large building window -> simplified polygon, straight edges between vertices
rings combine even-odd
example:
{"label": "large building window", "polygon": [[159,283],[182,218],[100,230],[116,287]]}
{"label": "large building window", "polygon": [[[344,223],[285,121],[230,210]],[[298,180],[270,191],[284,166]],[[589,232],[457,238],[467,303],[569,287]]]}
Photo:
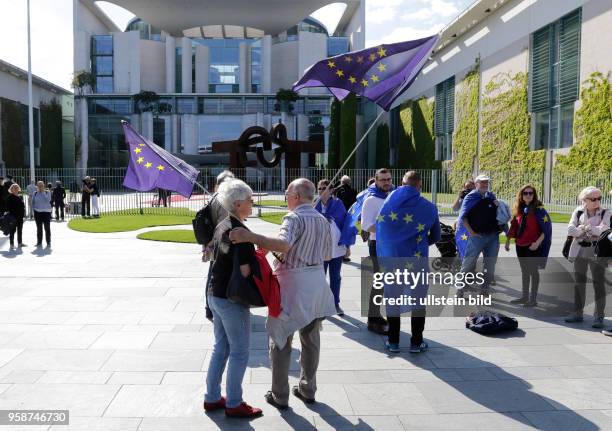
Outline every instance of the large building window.
{"label": "large building window", "polygon": [[175,50],[175,93],[182,93],[182,47],[176,47]]}
{"label": "large building window", "polygon": [[328,57],[331,57],[343,54],[349,52],[349,37],[330,37],[327,42]]}
{"label": "large building window", "polygon": [[147,40],[161,41],[161,30],[152,26],[138,18],[136,18],[130,22],[127,26],[125,31],[139,31],[140,39]]}
{"label": "large building window", "polygon": [[239,76],[240,72],[239,49],[240,44],[245,40],[237,39],[207,39],[204,43],[210,47],[209,90],[212,93],[239,93]]}
{"label": "large building window", "polygon": [[96,167],[120,167],[127,166],[129,156],[121,123],[121,120],[129,121],[129,117],[106,115],[91,115],[89,118],[89,165]]}
{"label": "large building window", "polygon": [[96,35],[91,37],[91,72],[95,79],[94,90],[95,93],[113,93],[113,42],[112,35]]}
{"label": "large building window", "polygon": [[251,45],[251,93],[261,93],[262,62],[261,55],[262,55],[261,40],[255,40]]}
{"label": "large building window", "polygon": [[530,91],[529,106],[532,111],[533,149],[551,149],[568,147],[572,145],[573,139],[572,133],[574,116],[574,102],[578,99],[579,91],[579,75],[581,24],[581,9],[578,9],[532,34],[530,57]]}
{"label": "large building window", "polygon": [[452,134],[454,130],[454,104],[455,78],[454,76],[440,83],[436,86],[434,127],[436,146],[437,160],[452,160]]}

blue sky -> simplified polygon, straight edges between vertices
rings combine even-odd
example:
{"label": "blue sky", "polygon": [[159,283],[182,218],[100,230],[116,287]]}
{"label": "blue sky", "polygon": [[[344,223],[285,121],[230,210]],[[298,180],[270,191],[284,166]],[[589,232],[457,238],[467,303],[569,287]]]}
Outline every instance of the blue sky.
{"label": "blue sky", "polygon": [[[475,0],[366,0],[366,37],[368,46],[414,39],[435,34]],[[31,0],[32,54],[32,69],[34,73],[58,85],[68,88],[71,79],[73,50],[72,33],[72,0]],[[27,64],[26,12],[25,0],[0,0],[0,46],[0,58],[26,70]],[[329,27],[333,27],[342,11],[343,6],[331,5],[314,15]],[[103,5],[110,17],[123,27],[132,14],[107,4]]]}

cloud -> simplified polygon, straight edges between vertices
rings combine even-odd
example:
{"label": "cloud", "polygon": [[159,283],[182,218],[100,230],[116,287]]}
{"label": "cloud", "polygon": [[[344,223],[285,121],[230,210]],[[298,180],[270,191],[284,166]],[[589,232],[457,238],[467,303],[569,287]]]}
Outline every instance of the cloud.
{"label": "cloud", "polygon": [[405,22],[410,21],[422,20],[424,21],[429,20],[434,17],[434,13],[431,9],[427,8],[422,8],[414,12],[407,12],[401,16],[401,20]]}
{"label": "cloud", "polygon": [[438,23],[426,29],[421,29],[408,26],[398,27],[389,33],[377,39],[369,39],[366,44],[368,47],[411,40],[422,38],[435,34],[443,28],[444,24]]}
{"label": "cloud", "polygon": [[404,0],[371,0],[366,2],[366,22],[369,23],[378,24],[393,20],[397,17],[400,7],[407,2]]}

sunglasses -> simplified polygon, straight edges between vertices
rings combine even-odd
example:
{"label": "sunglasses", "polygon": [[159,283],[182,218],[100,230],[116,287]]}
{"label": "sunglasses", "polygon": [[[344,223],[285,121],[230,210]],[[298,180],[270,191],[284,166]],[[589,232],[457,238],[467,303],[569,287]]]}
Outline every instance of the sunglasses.
{"label": "sunglasses", "polygon": [[534,192],[532,191],[524,191],[523,190],[522,195],[534,195]]}
{"label": "sunglasses", "polygon": [[601,201],[602,199],[602,198],[600,195],[599,197],[593,198],[585,198],[588,200],[592,202]]}

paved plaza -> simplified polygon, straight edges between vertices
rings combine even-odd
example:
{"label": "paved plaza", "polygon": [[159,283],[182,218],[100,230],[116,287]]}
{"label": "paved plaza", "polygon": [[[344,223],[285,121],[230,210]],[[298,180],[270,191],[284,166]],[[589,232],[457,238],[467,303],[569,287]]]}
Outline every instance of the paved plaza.
{"label": "paved plaza", "polygon": [[[425,335],[431,350],[415,356],[407,352],[409,321],[403,322],[402,353],[390,356],[383,350],[384,338],[366,331],[365,318],[360,316],[359,257],[368,254],[361,240],[353,250],[353,262],[343,266],[342,305],[347,315],[324,321],[316,405],[308,406],[292,396],[289,410],[282,413],[265,403],[263,396],[271,383],[263,309],[253,311],[250,361],[244,381],[244,400],[264,410],[264,417],[250,421],[226,419],[222,412],[206,415],[202,409],[205,376],[213,341],[212,325],[203,317],[203,283],[208,264],[200,263],[199,246],[150,242],[136,239],[136,233],[88,234],[71,231],[63,224],[52,223],[53,249],[34,249],[34,224],[27,221],[24,231],[27,246],[20,254],[9,252],[5,236],[0,241],[0,409],[69,409],[71,426],[14,427],[18,430],[188,431],[193,430],[397,430],[583,430],[612,429],[612,339],[590,328],[590,318],[582,325],[568,327],[561,318],[545,320],[519,318],[520,330],[506,337],[483,337],[464,328],[464,317],[427,319]],[[273,234],[279,227],[253,218],[247,224],[257,232]],[[564,225],[556,225],[552,253],[560,254]],[[291,383],[297,381],[299,347],[295,339]],[[10,426],[0,426],[0,431],[11,430]]]}

